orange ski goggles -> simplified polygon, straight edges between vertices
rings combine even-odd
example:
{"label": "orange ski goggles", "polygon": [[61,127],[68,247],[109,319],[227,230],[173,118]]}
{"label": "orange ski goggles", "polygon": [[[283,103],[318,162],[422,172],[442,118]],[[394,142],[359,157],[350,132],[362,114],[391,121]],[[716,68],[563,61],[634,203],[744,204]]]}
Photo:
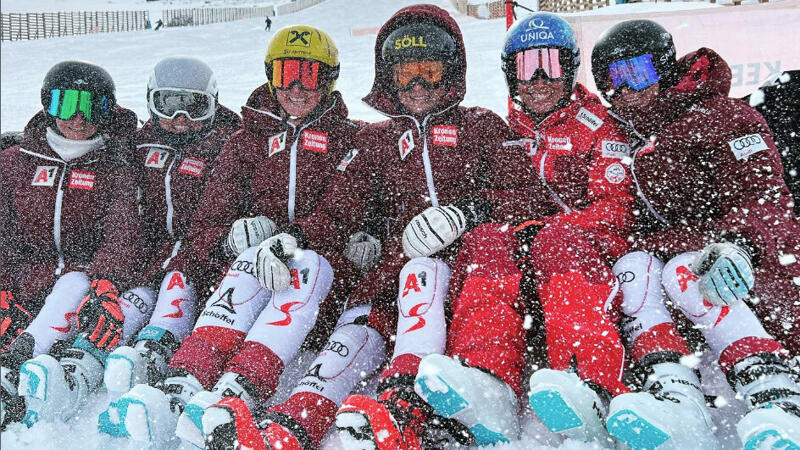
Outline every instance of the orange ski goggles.
{"label": "orange ski goggles", "polygon": [[304,90],[317,90],[320,86],[324,78],[321,73],[320,62],[303,59],[280,59],[272,62],[272,73],[271,84],[277,89],[290,89],[293,84],[299,83]]}
{"label": "orange ski goggles", "polygon": [[441,61],[420,61],[416,62],[405,62],[397,64],[393,68],[393,75],[395,84],[401,88],[408,88],[414,80],[419,80],[427,88],[434,88],[443,79],[445,71],[445,64]]}

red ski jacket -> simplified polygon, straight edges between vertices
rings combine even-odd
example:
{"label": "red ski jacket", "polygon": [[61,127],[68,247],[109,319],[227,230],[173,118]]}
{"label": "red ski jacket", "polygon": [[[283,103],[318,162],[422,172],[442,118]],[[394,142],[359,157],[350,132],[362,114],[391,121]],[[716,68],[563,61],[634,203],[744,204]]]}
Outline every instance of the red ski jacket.
{"label": "red ski jacket", "polygon": [[104,136],[104,146],[69,162],[64,161],[48,144],[45,134],[49,121],[43,112],[34,116],[26,126],[22,143],[4,151],[0,157],[0,247],[2,280],[9,280],[17,301],[31,311],[37,311],[41,306],[46,291],[60,274],[76,270],[85,271],[91,276],[110,277],[122,286],[127,286],[134,281],[141,258],[141,234],[137,215],[135,172],[122,160],[131,152],[132,136],[136,129],[136,116],[129,110],[117,106],[115,117]]}
{"label": "red ski jacket", "polygon": [[518,139],[505,144],[523,148],[530,157],[532,173],[528,180],[541,195],[535,197],[537,204],[528,208],[541,214],[528,217],[543,219],[546,223],[575,225],[585,230],[595,232],[609,239],[616,249],[611,253],[619,255],[628,247],[626,240],[635,219],[632,210],[634,202],[633,183],[629,169],[631,151],[625,135],[596,96],[577,84],[567,105],[549,115],[539,123],[535,122],[518,107],[510,111],[509,124]]}
{"label": "red ski jacket", "polygon": [[[282,117],[279,104],[265,84],[253,91],[242,111],[243,127],[227,141],[216,160],[208,182],[193,217],[187,251],[172,260],[170,268],[182,268],[192,277],[216,277],[227,260],[222,251],[222,245],[234,221],[239,218],[260,215],[267,216],[281,226],[313,212],[323,198],[323,194],[330,180],[352,145],[353,138],[361,125],[347,119],[348,112],[339,92],[331,94],[314,117],[299,125],[292,125]],[[318,251],[330,249],[311,247]]]}
{"label": "red ski jacket", "polygon": [[212,127],[197,140],[185,145],[170,142],[151,119],[136,133],[136,147],[133,163],[139,175],[141,219],[147,248],[147,260],[142,278],[143,283],[162,281],[152,279],[172,257],[185,250],[184,241],[190,233],[190,220],[198,205],[200,197],[213,169],[214,161],[226,141],[240,126],[240,120],[237,114],[223,106],[218,106]]}

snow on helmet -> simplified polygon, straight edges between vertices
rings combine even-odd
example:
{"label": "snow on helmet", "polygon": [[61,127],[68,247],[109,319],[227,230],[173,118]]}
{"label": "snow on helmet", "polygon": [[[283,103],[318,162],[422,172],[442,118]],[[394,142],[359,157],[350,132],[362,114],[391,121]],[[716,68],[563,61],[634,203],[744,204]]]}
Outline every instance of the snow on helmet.
{"label": "snow on helmet", "polygon": [[630,20],[618,24],[605,31],[597,40],[592,51],[592,73],[596,84],[601,93],[608,98],[608,93],[612,88],[609,78],[609,64],[647,54],[652,55],[652,63],[661,83],[662,88],[671,86],[675,83],[677,74],[676,50],[671,34],[658,23],[648,20]]}
{"label": "snow on helmet", "polygon": [[269,86],[272,91],[273,65],[274,61],[284,59],[303,59],[322,63],[322,74],[324,79],[328,84],[328,93],[332,92],[340,69],[338,50],[332,38],[324,31],[315,27],[304,25],[292,25],[279,29],[269,42],[265,58],[265,72],[270,82]]}
{"label": "snow on helmet", "polygon": [[151,73],[147,86],[147,99],[149,112],[152,118],[160,117],[169,119],[174,118],[179,114],[184,114],[191,120],[212,122],[215,115],[218,99],[218,92],[217,81],[212,69],[204,62],[196,58],[187,56],[176,56],[165,58],[158,62]]}
{"label": "snow on helmet", "polygon": [[509,91],[512,98],[517,96],[517,78],[516,55],[520,52],[530,49],[541,48],[556,48],[563,51],[559,51],[559,61],[566,87],[573,88],[577,80],[577,73],[580,63],[580,51],[576,41],[575,33],[567,22],[555,14],[539,12],[519,20],[508,30],[501,55],[502,65]]}
{"label": "snow on helmet", "polygon": [[99,66],[85,61],[63,61],[53,66],[47,73],[43,81],[40,93],[41,101],[44,110],[51,119],[59,118],[65,120],[72,118],[79,111],[91,123],[102,126],[110,120],[116,103],[114,83],[109,73]]}

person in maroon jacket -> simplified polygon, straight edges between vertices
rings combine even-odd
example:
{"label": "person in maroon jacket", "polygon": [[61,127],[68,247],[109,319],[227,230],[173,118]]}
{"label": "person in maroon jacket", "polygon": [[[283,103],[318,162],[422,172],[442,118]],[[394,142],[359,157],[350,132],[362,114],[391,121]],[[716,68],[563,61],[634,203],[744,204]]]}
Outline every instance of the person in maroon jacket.
{"label": "person in maroon jacket", "polygon": [[[316,448],[333,422],[339,404],[363,421],[377,409],[408,407],[407,397],[414,402],[407,412],[425,405],[413,392],[413,378],[421,356],[445,351],[445,300],[452,261],[457,252],[456,246],[441,245],[436,256],[407,259],[403,249],[404,230],[411,221],[433,220],[427,234],[447,232],[451,244],[460,233],[489,217],[490,205],[501,215],[514,209],[507,190],[490,191],[492,178],[518,182],[509,174],[529,161],[522,150],[501,146],[509,131],[500,117],[482,108],[459,106],[465,92],[466,57],[459,26],[447,12],[433,5],[416,5],[401,9],[380,29],[375,46],[375,81],[364,101],[390,119],[364,127],[355,138],[355,148],[314,213],[296,220],[292,228],[263,242],[256,253],[255,272],[265,287],[281,290],[290,280],[283,258],[299,248],[317,248],[343,241],[364,219],[357,213],[375,205],[385,220],[383,256],[376,266],[364,276],[349,298],[348,308],[326,345],[287,401],[269,410],[266,416],[253,412],[238,398],[227,398],[205,412],[204,418],[213,417],[203,429],[209,442],[237,442],[252,447]],[[382,373],[378,401],[364,397],[344,399],[357,383],[377,369],[384,355],[384,343],[395,342],[390,366]],[[371,431],[364,435],[350,426],[341,409],[337,418],[346,439],[377,440]]]}
{"label": "person in maroon jacket", "polygon": [[800,305],[797,286],[800,269],[795,257],[800,249],[800,223],[794,215],[792,197],[783,180],[780,158],[764,119],[741,100],[728,97],[732,73],[722,57],[705,47],[677,59],[671,35],[654,21],[624,21],[603,33],[591,54],[595,82],[613,106],[613,113],[626,132],[634,150],[631,165],[638,191],[637,224],[631,237],[635,251],[619,260],[614,269],[620,279],[628,321],[624,331],[633,344],[644,392],[621,395],[611,402],[605,428],[619,440],[636,447],[682,448],[717,445],[699,381],[690,362],[681,356],[689,354],[686,344],[673,332],[674,324],[665,306],[666,298],[700,331],[734,390],[743,397],[751,411],[736,426],[745,448],[782,448],[800,445],[800,387],[791,377],[783,345],[796,355],[800,348]]}
{"label": "person in maroon jacket", "polygon": [[165,269],[181,250],[185,251],[183,244],[190,231],[190,219],[198,204],[205,185],[209,180],[215,158],[230,135],[239,129],[240,119],[235,113],[218,103],[217,80],[211,68],[201,60],[190,57],[168,57],[157,63],[148,81],[147,99],[150,118],[135,135],[136,147],[132,162],[139,174],[140,203],[145,243],[147,247],[143,273],[137,287],[124,292],[121,297],[123,302],[135,305],[144,315],[147,325],[135,338],[135,349],[131,340],[141,324],[124,330],[122,344],[109,358],[105,368],[104,382],[112,402],[138,382],[146,381],[152,385],[162,381],[168,360],[192,328],[197,308],[197,292],[205,292],[208,287],[198,286],[177,267],[167,273]]}
{"label": "person in maroon jacket", "polygon": [[[65,61],[54,66],[46,75],[41,90],[42,111],[34,116],[26,126],[21,144],[5,150],[0,157],[0,246],[4,300],[12,299],[35,318],[2,355],[2,383],[3,413],[14,412],[3,419],[19,419],[19,396],[25,395],[30,421],[69,416],[79,408],[87,392],[100,384],[104,357],[119,341],[122,335],[125,308],[118,299],[121,288],[134,283],[141,256],[140,233],[137,218],[135,176],[122,159],[129,152],[137,119],[132,112],[116,105],[114,84],[108,72],[96,65],[77,61]],[[47,354],[57,341],[65,341],[77,338],[59,361]],[[21,366],[24,360],[37,357]]]}
{"label": "person in maroon jacket", "polygon": [[[164,441],[176,435],[197,445],[205,445],[200,428],[205,407],[221,399],[222,395],[238,395],[255,408],[265,403],[274,393],[285,365],[293,359],[305,341],[312,348],[321,348],[339,317],[346,294],[360,273],[359,267],[371,263],[364,247],[375,251],[377,240],[370,237],[346,247],[347,239],[305,251],[289,262],[290,287],[280,293],[265,289],[254,276],[253,260],[258,244],[276,231],[313,212],[324,196],[326,186],[345,163],[355,135],[362,125],[347,119],[348,111],[339,92],[334,90],[339,68],[337,48],[326,32],[310,26],[297,25],[278,30],[269,44],[265,61],[268,82],[254,91],[243,108],[243,127],[230,137],[217,157],[194,213],[185,248],[165,265],[167,272],[179,271],[183,282],[207,283],[222,273],[221,281],[206,302],[193,329],[169,361],[169,371],[159,374],[167,379],[155,387],[140,383],[123,395],[102,418],[102,431],[142,441]],[[194,162],[185,168],[189,171],[204,167]],[[170,283],[181,283],[171,278],[163,280],[168,292]],[[233,260],[225,272],[223,264]],[[133,425],[147,422],[148,428]]]}

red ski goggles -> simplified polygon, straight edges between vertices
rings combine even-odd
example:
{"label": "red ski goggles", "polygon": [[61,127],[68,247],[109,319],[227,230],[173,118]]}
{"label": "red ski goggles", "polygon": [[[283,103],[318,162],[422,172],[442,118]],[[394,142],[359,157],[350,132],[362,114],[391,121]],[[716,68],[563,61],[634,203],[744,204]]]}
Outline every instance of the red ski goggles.
{"label": "red ski goggles", "polygon": [[62,120],[69,120],[73,118],[76,113],[81,113],[89,123],[95,123],[99,121],[108,114],[111,106],[109,101],[106,96],[99,96],[91,92],[78,90],[72,90],[52,89],[50,92],[50,104],[47,110],[47,114]]}
{"label": "red ski goggles", "polygon": [[609,64],[609,75],[613,85],[614,89],[618,89],[621,85],[625,84],[637,91],[642,90],[658,82],[660,78],[652,62],[652,54],[644,54],[632,58],[616,61]]}
{"label": "red ski goggles", "polygon": [[303,59],[281,59],[272,61],[272,73],[271,80],[272,86],[278,89],[290,89],[293,84],[300,83],[302,89],[311,91],[319,89],[324,80],[322,72],[322,68],[319,62]]}
{"label": "red ski goggles", "polygon": [[419,78],[423,81],[426,88],[430,88],[435,86],[444,78],[445,70],[445,64],[441,61],[420,61],[416,62],[405,62],[397,64],[393,66],[393,76],[395,84],[401,88],[409,87],[413,80]]}
{"label": "red ski goggles", "polygon": [[560,79],[563,75],[560,59],[560,50],[557,48],[535,48],[522,51],[516,54],[516,60],[517,80],[525,82],[533,80],[537,73],[543,73],[546,78],[553,79]]}

